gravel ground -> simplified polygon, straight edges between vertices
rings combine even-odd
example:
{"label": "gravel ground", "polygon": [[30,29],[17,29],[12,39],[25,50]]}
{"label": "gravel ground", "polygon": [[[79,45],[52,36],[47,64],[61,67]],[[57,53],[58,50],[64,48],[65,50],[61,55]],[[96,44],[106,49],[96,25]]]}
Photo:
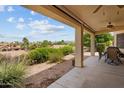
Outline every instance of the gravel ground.
{"label": "gravel ground", "polygon": [[[73,68],[72,64],[72,60],[70,60],[66,57],[68,56],[64,57],[69,60],[65,60],[64,62],[57,64],[45,64],[47,63],[35,65],[31,67],[29,67],[28,72],[31,74],[27,75],[29,77],[26,77],[25,82],[26,87],[31,88],[45,88],[55,81],[56,80],[63,76],[63,75],[69,71]],[[69,55],[68,57],[73,57]],[[86,59],[87,57],[85,56],[84,58]],[[35,74],[32,74],[33,73]]]}
{"label": "gravel ground", "polygon": [[[71,59],[70,61],[66,61],[62,63],[57,64],[49,68],[39,72],[26,78],[26,82],[25,80],[26,84],[26,87],[31,87],[35,88],[42,87],[46,87],[56,80],[57,79],[59,78],[73,68]],[[48,65],[50,65],[49,63]],[[36,72],[36,69],[35,70]]]}

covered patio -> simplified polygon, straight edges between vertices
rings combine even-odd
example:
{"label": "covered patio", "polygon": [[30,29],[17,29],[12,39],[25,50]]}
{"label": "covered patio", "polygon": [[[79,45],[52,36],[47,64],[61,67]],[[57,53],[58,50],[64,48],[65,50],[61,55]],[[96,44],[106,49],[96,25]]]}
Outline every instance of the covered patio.
{"label": "covered patio", "polygon": [[80,68],[76,67],[70,71],[62,77],[49,86],[48,88],[123,88],[124,86],[124,65],[116,66],[109,65],[104,63],[104,60],[98,61],[98,57],[93,56],[91,57],[90,57],[85,60],[84,61],[84,66],[85,64],[84,68]]}
{"label": "covered patio", "polygon": [[[62,77],[49,86],[49,88],[54,88],[59,87],[63,88],[70,87],[82,87],[80,88],[87,87],[124,87],[124,65],[116,66],[109,65],[104,63],[104,59],[100,60],[99,62],[98,57],[99,56],[95,56],[95,35],[101,34],[107,32],[124,31],[124,19],[123,14],[124,16],[124,10],[122,6],[118,6],[114,5],[110,6],[99,6],[81,5],[76,5],[70,6],[72,5],[57,6],[53,6],[49,5],[45,6],[39,5],[35,6],[33,5],[29,5],[27,6],[23,6],[37,12],[41,13],[45,15],[55,19],[59,21],[69,25],[75,28],[75,68],[70,71]],[[83,32],[86,31],[90,33],[91,37],[91,57],[90,57],[85,60],[83,60],[83,43],[82,45],[83,39]]]}

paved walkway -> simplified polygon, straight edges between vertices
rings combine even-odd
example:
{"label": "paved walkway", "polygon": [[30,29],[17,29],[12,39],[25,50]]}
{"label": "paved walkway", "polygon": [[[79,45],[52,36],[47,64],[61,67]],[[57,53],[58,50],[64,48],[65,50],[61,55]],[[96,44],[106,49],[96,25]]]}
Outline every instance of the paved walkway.
{"label": "paved walkway", "polygon": [[98,62],[98,57],[94,56],[90,56],[92,57],[87,58],[84,63],[84,68],[78,68],[76,67],[71,70],[59,79],[53,83],[49,86],[47,87],[50,88],[124,88],[124,64],[119,66],[114,66],[104,63],[104,60],[103,59],[99,61]]}

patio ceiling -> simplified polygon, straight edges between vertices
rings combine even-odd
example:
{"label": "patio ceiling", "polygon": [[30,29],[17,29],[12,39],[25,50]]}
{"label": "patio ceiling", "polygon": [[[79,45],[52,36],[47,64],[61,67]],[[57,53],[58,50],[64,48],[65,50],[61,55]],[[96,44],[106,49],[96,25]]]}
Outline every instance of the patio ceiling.
{"label": "patio ceiling", "polygon": [[[95,13],[92,12],[99,6],[97,5],[66,5],[62,6],[55,6],[65,12],[71,16],[75,17],[76,19],[85,23],[90,27],[97,33],[95,34],[106,32],[110,32],[124,30],[124,7],[122,8],[120,8],[116,5],[104,5]],[[107,28],[108,22],[111,22],[112,26],[113,25],[115,26],[112,28]]]}
{"label": "patio ceiling", "polygon": [[[23,7],[25,7],[37,12],[41,13],[52,18],[56,19],[69,25],[75,27],[81,24],[86,28],[84,29],[92,33],[97,34],[101,34],[107,32],[124,31],[124,8],[122,4],[120,8],[119,9],[118,5],[102,5],[102,7],[95,13],[93,13],[96,9],[99,6],[97,5],[27,5]],[[107,27],[110,21],[113,26],[111,28],[107,28]]]}

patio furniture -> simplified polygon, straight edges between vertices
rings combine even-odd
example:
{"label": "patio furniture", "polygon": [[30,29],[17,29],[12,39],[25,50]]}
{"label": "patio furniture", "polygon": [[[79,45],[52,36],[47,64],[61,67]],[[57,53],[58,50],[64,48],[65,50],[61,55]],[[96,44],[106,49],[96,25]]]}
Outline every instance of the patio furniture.
{"label": "patio furniture", "polygon": [[113,64],[117,65],[122,64],[121,60],[120,59],[120,53],[122,56],[121,50],[120,52],[119,48],[115,47],[108,47],[106,52],[106,56],[105,61],[106,62],[109,64]]}
{"label": "patio furniture", "polygon": [[120,51],[118,47],[117,48],[119,53],[119,57],[122,58],[124,58],[124,54]]}

